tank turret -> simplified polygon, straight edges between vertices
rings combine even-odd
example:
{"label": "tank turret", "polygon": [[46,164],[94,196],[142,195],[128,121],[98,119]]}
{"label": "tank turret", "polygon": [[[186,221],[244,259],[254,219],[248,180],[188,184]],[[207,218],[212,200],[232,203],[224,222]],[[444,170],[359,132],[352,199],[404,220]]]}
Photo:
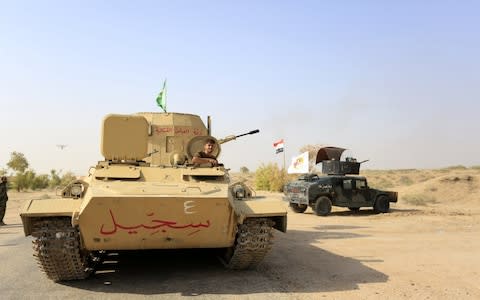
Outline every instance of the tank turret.
{"label": "tank turret", "polygon": [[258,129],[239,135],[231,135],[218,140],[209,135],[209,131],[198,115],[178,113],[139,113],[135,115],[108,115],[104,118],[102,137],[102,153],[107,161],[116,162],[143,162],[155,166],[181,165],[187,164],[196,152],[203,150],[204,141],[209,138],[214,140],[218,143],[214,154],[218,157],[221,151],[221,144],[231,141],[243,136],[258,133]]}

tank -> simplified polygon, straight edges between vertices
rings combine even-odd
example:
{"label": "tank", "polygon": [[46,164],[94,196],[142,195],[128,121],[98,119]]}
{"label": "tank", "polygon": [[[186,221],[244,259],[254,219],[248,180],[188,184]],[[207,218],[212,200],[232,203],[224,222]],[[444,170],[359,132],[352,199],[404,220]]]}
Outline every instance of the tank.
{"label": "tank", "polygon": [[210,117],[206,126],[198,115],[178,113],[153,113],[149,112],[127,115],[111,114],[104,117],[101,135],[101,152],[104,159],[89,169],[88,174],[80,179],[73,181],[60,191],[55,199],[29,200],[20,213],[25,235],[33,237],[33,251],[41,270],[53,281],[84,279],[92,273],[101,253],[124,250],[206,248],[217,249],[221,260],[226,267],[232,269],[252,268],[259,264],[272,246],[274,230],[286,232],[287,222],[287,211],[282,201],[256,198],[254,190],[243,182],[232,182],[226,166],[195,165],[190,162],[194,154],[202,149],[206,139],[210,138],[217,142],[215,153],[218,159],[221,152],[221,144],[232,141],[241,136],[258,132],[257,130],[240,135],[217,139],[210,134]]}

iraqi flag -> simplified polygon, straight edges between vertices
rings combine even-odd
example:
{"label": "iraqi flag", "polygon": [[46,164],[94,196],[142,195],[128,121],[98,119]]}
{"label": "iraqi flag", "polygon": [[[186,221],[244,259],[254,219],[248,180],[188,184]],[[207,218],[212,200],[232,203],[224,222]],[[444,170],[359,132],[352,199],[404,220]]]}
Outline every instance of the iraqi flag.
{"label": "iraqi flag", "polygon": [[284,140],[282,139],[278,141],[273,143],[273,145],[275,148],[276,154],[283,152],[284,152]]}

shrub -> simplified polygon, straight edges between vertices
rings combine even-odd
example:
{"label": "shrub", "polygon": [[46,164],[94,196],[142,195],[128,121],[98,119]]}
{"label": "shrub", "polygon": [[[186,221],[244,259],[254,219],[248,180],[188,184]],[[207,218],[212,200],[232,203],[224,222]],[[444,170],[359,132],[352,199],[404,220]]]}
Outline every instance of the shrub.
{"label": "shrub", "polygon": [[60,184],[61,186],[65,186],[71,182],[77,179],[73,172],[67,172],[62,176]]}
{"label": "shrub", "polygon": [[37,176],[34,178],[32,183],[30,187],[31,189],[35,190],[47,188],[49,184],[49,176],[45,174],[43,174],[38,176]]}
{"label": "shrub", "polygon": [[34,190],[43,189],[49,186],[49,176],[45,174],[40,175],[36,175],[35,171],[31,170],[27,170],[23,173],[18,172],[13,178],[12,181],[12,187],[18,191],[29,189]]}
{"label": "shrub", "polygon": [[55,169],[52,169],[50,172],[50,179],[49,186],[50,188],[54,188],[60,185],[61,183],[61,179],[58,173]]}
{"label": "shrub", "polygon": [[403,185],[412,185],[414,182],[413,181],[410,177],[406,176],[401,176],[399,180],[400,184]]}
{"label": "shrub", "polygon": [[28,170],[24,172],[17,172],[13,179],[12,186],[19,192],[30,188],[34,185],[35,173],[35,172],[31,170]]}
{"label": "shrub", "polygon": [[255,185],[256,189],[277,192],[283,192],[283,187],[287,181],[287,177],[284,171],[280,169],[276,163],[274,164],[270,163],[266,165],[263,164],[256,170],[255,175]]}

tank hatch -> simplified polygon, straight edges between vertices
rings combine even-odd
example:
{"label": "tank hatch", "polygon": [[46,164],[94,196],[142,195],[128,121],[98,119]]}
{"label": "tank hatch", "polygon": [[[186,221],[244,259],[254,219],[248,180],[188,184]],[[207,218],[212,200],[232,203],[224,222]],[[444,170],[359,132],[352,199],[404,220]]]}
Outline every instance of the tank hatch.
{"label": "tank hatch", "polygon": [[220,144],[218,140],[212,136],[196,136],[189,141],[187,145],[187,150],[186,152],[189,159],[192,159],[195,154],[196,153],[203,150],[204,145],[207,139],[211,139],[215,141],[216,146],[212,154],[216,157],[218,158],[220,154],[221,150]]}
{"label": "tank hatch", "polygon": [[102,132],[101,151],[106,160],[115,161],[139,161],[143,159],[148,155],[147,151],[148,143],[148,133],[149,125],[147,121],[143,116],[133,115],[125,115],[111,114],[104,117]]}

